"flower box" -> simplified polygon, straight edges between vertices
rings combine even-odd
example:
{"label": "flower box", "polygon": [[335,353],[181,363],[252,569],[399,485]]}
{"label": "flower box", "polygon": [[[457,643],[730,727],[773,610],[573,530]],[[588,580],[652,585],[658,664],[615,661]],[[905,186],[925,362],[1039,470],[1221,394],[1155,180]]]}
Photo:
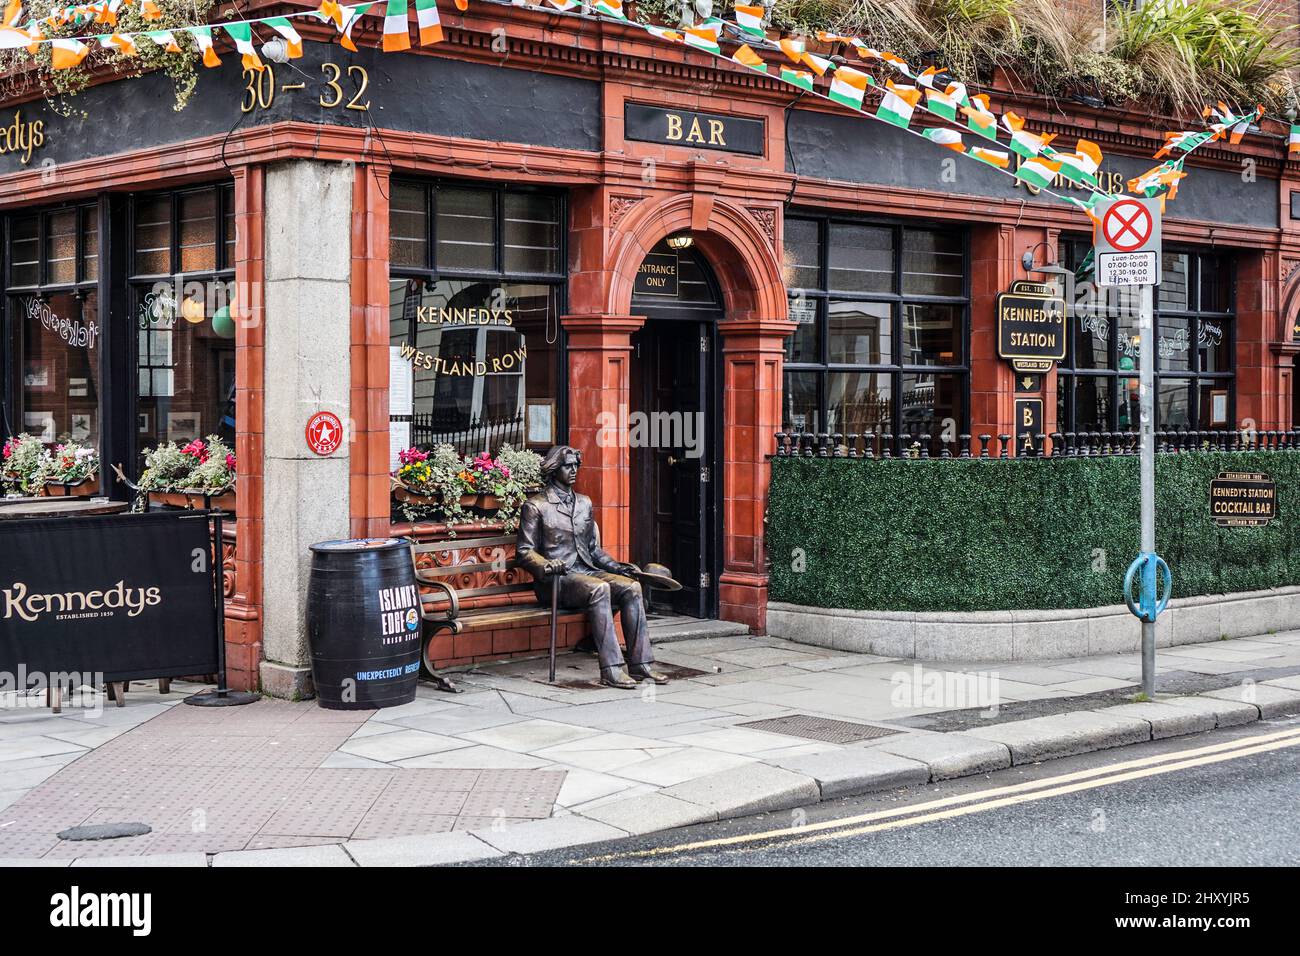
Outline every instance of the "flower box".
{"label": "flower box", "polygon": [[44,482],[38,490],[38,497],[90,497],[96,495],[99,490],[99,477],[97,471],[74,483],[67,483],[50,480]]}
{"label": "flower box", "polygon": [[[149,503],[169,508],[191,510],[202,510],[205,506],[205,492],[193,490],[150,490],[146,492]],[[235,511],[236,495],[233,485],[208,494],[212,508],[227,511]]]}

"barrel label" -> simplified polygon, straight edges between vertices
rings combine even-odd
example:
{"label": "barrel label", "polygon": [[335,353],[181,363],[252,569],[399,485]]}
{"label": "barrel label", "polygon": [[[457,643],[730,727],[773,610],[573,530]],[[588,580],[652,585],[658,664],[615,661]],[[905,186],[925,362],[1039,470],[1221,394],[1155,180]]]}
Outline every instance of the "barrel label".
{"label": "barrel label", "polygon": [[381,616],[381,631],[382,643],[386,645],[398,643],[411,639],[418,633],[420,626],[419,606],[420,602],[418,588],[414,585],[397,586],[378,590],[378,597]]}

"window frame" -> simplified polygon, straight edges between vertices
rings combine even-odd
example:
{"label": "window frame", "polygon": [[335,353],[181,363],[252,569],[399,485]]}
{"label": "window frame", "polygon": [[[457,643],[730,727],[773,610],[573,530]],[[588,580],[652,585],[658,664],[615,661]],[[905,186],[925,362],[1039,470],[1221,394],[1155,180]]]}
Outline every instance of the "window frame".
{"label": "window frame", "polygon": [[[553,289],[557,335],[555,346],[557,353],[555,431],[557,444],[567,441],[569,416],[567,333],[560,318],[567,312],[568,294],[568,191],[544,187],[509,185],[443,177],[395,176],[390,179],[390,193],[397,185],[418,187],[423,190],[425,223],[425,267],[397,265],[392,260],[390,244],[388,279],[422,279],[427,289],[442,279],[464,281],[546,285]],[[437,261],[437,191],[441,188],[491,191],[494,220],[493,255],[494,271],[447,268],[439,269]],[[505,195],[510,194],[540,194],[555,199],[557,206],[556,272],[505,272]],[[412,345],[417,342],[418,322],[414,317],[409,320],[407,334]],[[389,315],[389,327],[391,335],[393,317]],[[399,420],[409,416],[394,416]]]}
{"label": "window frame", "polygon": [[[821,215],[789,209],[784,219],[817,222],[818,270],[819,289],[786,286],[787,298],[813,302],[816,318],[816,361],[783,361],[783,372],[817,374],[816,398],[821,427],[815,431],[824,434],[828,426],[828,378],[831,373],[869,373],[890,376],[890,431],[896,443],[901,441],[903,404],[902,379],[908,375],[953,375],[960,379],[963,396],[959,434],[970,431],[970,354],[971,306],[970,229],[965,224],[856,216],[844,214]],[[833,225],[863,226],[892,229],[893,249],[891,292],[856,292],[830,289],[830,236]],[[886,303],[890,308],[890,363],[830,363],[829,309],[832,302]],[[907,293],[903,292],[904,258],[903,238],[907,230],[937,232],[949,231],[960,238],[962,265],[960,296]],[[909,303],[955,306],[959,315],[958,342],[961,360],[949,365],[905,363],[904,312]]]}
{"label": "window frame", "polygon": [[[1188,370],[1160,371],[1157,351],[1154,379],[1157,430],[1166,430],[1160,420],[1159,398],[1162,381],[1177,381],[1191,384],[1190,424],[1181,427],[1188,430],[1232,429],[1236,414],[1237,324],[1237,295],[1238,261],[1233,251],[1178,244],[1169,246],[1164,252],[1189,256],[1188,289],[1194,305],[1188,309],[1159,309],[1159,286],[1153,288],[1154,320],[1157,336],[1162,318],[1188,319],[1190,366]],[[1120,380],[1138,378],[1139,369],[1119,370],[1121,317],[1116,319],[1107,344],[1108,365],[1106,369],[1078,369],[1076,356],[1077,338],[1075,303],[1069,301],[1067,308],[1068,329],[1066,358],[1057,367],[1057,432],[1078,435],[1076,397],[1078,381],[1088,378],[1107,380],[1110,414],[1103,432],[1136,433],[1136,426],[1130,426],[1122,432],[1118,423]],[[1229,371],[1209,372],[1201,370],[1199,335],[1202,320],[1222,319],[1226,327],[1227,351],[1230,363]],[[1202,267],[1208,259],[1219,259],[1227,263],[1228,311],[1202,310]],[[1200,422],[1200,393],[1203,383],[1225,381],[1228,393],[1228,425],[1212,426]],[[1058,260],[1062,244],[1071,251],[1065,268],[1078,269],[1079,251],[1091,246],[1090,241],[1082,237],[1062,235],[1058,241]]]}

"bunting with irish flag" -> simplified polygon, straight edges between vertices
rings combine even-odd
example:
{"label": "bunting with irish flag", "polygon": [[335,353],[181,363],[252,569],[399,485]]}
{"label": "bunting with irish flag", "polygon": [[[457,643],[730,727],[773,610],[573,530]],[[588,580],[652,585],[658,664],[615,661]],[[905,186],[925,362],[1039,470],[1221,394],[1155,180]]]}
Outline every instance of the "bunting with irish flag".
{"label": "bunting with irish flag", "polygon": [[1007,169],[1010,164],[1010,154],[1004,151],[991,149],[981,146],[971,146],[966,153],[973,158],[1001,169]]}
{"label": "bunting with irish flag", "polygon": [[372,4],[368,2],[354,6],[344,8],[344,20],[340,45],[353,52],[359,52],[352,38],[352,32],[355,26],[368,11]]}
{"label": "bunting with irish flag", "polygon": [[1061,171],[1061,163],[1057,161],[1041,156],[1034,156],[1023,161],[1014,172],[1015,178],[1032,186],[1040,189],[1049,187]]}
{"label": "bunting with irish flag", "polygon": [[945,128],[930,128],[922,131],[922,135],[934,143],[961,153],[965,153],[965,147],[962,138],[962,134],[958,131]]}
{"label": "bunting with irish flag", "polygon": [[302,38],[286,17],[272,17],[263,21],[265,25],[270,27],[286,41],[287,54],[290,59],[300,58],[303,54]]}
{"label": "bunting with irish flag", "polygon": [[215,51],[210,27],[193,27],[188,29],[195,41],[196,45],[201,52],[204,65],[209,68],[221,66],[221,61]]}
{"label": "bunting with irish flag", "polygon": [[758,72],[766,73],[768,69],[767,64],[751,47],[742,43],[732,56],[733,61]]}
{"label": "bunting with irish flag", "polygon": [[1288,146],[1288,154],[1293,156],[1300,152],[1300,125],[1292,124],[1289,131]]}
{"label": "bunting with irish flag", "polygon": [[964,86],[955,82],[942,91],[932,87],[925,89],[926,106],[929,111],[947,120],[954,122],[958,121],[958,111],[965,102],[966,95]]}
{"label": "bunting with irish flag", "polygon": [[742,31],[758,38],[763,38],[766,34],[763,22],[765,11],[763,6],[748,6],[737,3],[734,7],[735,16],[737,24]]}
{"label": "bunting with irish flag", "polygon": [[721,50],[717,35],[712,29],[693,27],[689,27],[682,30],[684,42],[688,45],[720,56]]}
{"label": "bunting with irish flag", "polygon": [[406,50],[411,47],[409,32],[408,11],[407,0],[387,0],[387,5],[385,11],[382,42],[382,49],[386,52]]}
{"label": "bunting with irish flag", "polygon": [[596,0],[594,7],[598,13],[621,20],[626,19],[622,4],[622,0]]}
{"label": "bunting with irish flag", "polygon": [[970,96],[966,105],[960,108],[960,112],[967,117],[967,125],[970,130],[988,139],[997,141],[997,123],[996,118],[989,108],[989,100],[986,94],[976,94]]}
{"label": "bunting with irish flag", "polygon": [[1078,139],[1075,152],[1053,152],[1051,158],[1060,162],[1061,166],[1060,172],[1063,177],[1077,185],[1097,186],[1096,174],[1102,162],[1102,152],[1096,144],[1085,139]]}
{"label": "bunting with irish flag", "polygon": [[419,40],[421,45],[428,45],[440,42],[445,38],[441,25],[436,0],[415,0],[419,33]]}
{"label": "bunting with irish flag", "polygon": [[874,85],[874,81],[868,74],[846,66],[842,66],[833,74],[828,94],[832,100],[856,110],[861,110],[866,90],[870,86]]}
{"label": "bunting with irish flag", "polygon": [[922,96],[921,91],[913,86],[895,84],[891,81],[887,81],[885,94],[875,115],[879,118],[894,125],[905,129],[909,127],[915,108]]}
{"label": "bunting with irish flag", "polygon": [[789,83],[807,91],[812,92],[814,87],[813,82],[813,76],[810,72],[796,70],[782,66],[780,78],[785,82]]}
{"label": "bunting with irish flag", "polygon": [[84,60],[90,50],[84,43],[72,38],[54,38],[51,42],[52,65],[55,70],[64,70],[76,67]]}
{"label": "bunting with irish flag", "polygon": [[1043,135],[1035,134],[1024,129],[1024,120],[1013,112],[1007,111],[1003,116],[1003,124],[1012,135],[1011,146],[1012,150],[1022,157],[1029,159],[1039,156],[1055,137],[1055,133]]}
{"label": "bunting with irish flag", "polygon": [[242,64],[245,69],[260,71],[265,68],[257,53],[252,41],[251,24],[245,23],[231,23],[224,26],[225,31],[235,42],[237,51],[242,55]]}

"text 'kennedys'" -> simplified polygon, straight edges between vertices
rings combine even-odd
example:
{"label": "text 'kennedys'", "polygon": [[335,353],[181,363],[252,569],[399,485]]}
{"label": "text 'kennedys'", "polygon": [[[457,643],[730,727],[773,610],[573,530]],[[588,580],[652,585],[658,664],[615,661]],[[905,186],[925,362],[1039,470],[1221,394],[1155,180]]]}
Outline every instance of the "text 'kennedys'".
{"label": "text 'kennedys'", "polygon": [[4,590],[4,618],[9,619],[16,615],[29,622],[35,622],[42,613],[64,614],[84,612],[96,612],[126,608],[129,617],[137,617],[145,608],[160,604],[162,599],[159,587],[129,588],[120,580],[108,590],[75,591],[41,594],[29,594],[27,585],[19,581]]}
{"label": "text 'kennedys'", "polygon": [[81,893],[78,886],[73,885],[68,893],[56,893],[51,898],[50,926],[71,928],[84,927],[131,927],[134,936],[148,936],[151,930],[151,893]]}

